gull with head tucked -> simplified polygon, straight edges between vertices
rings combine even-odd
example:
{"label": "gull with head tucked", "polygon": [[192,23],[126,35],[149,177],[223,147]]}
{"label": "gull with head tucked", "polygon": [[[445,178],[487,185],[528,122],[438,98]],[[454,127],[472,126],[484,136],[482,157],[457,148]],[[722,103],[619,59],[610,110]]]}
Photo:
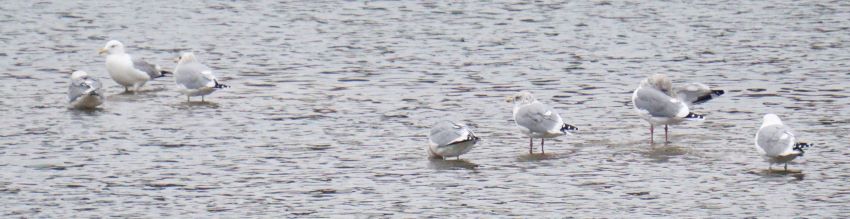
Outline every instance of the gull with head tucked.
{"label": "gull with head tucked", "polygon": [[758,152],[769,164],[769,171],[773,164],[785,164],[784,168],[787,172],[787,163],[804,154],[804,149],[813,145],[813,144],[798,142],[795,136],[789,127],[785,126],[777,115],[773,114],[766,114],[763,118],[763,122],[755,137],[755,146]]}
{"label": "gull with head tucked", "polygon": [[447,120],[444,120],[434,124],[428,136],[429,140],[429,146],[428,150],[430,157],[435,158],[455,157],[459,160],[459,156],[468,152],[473,148],[476,143],[480,140],[467,126]]}
{"label": "gull with head tucked", "polygon": [[110,77],[117,83],[125,88],[125,92],[132,88],[134,92],[137,92],[147,81],[164,76],[170,72],[161,70],[160,66],[158,65],[151,64],[140,59],[136,59],[125,52],[125,48],[123,44],[116,40],[110,40],[104,47],[99,50],[99,54],[107,53],[105,64]]}
{"label": "gull with head tucked", "polygon": [[541,138],[541,153],[545,153],[544,148],[544,138],[553,138],[571,133],[568,131],[579,130],[574,126],[564,123],[560,115],[552,108],[540,102],[529,92],[522,91],[510,97],[506,101],[514,103],[513,112],[515,123],[520,132],[524,134],[530,138],[529,143],[529,153],[533,153],[533,138]]}
{"label": "gull with head tucked", "polygon": [[204,96],[210,94],[217,89],[227,88],[229,86],[219,83],[209,67],[200,63],[190,51],[182,54],[178,59],[178,63],[174,70],[175,80],[179,92],[187,96],[187,101],[190,101],[190,96],[201,96],[203,103],[204,99]]}
{"label": "gull with head tucked", "polygon": [[74,71],[71,76],[71,83],[69,87],[68,96],[70,107],[80,109],[93,109],[105,102],[105,97],[101,88],[101,83],[96,79],[88,76],[87,72],[81,71]]}
{"label": "gull with head tucked", "polygon": [[695,121],[704,120],[704,116],[691,112],[688,105],[693,103],[702,103],[695,98],[693,102],[678,98],[673,89],[671,81],[664,74],[654,74],[643,80],[637,89],[633,92],[632,101],[635,110],[641,118],[650,123],[650,143],[653,144],[654,126],[659,125],[664,125],[665,135],[665,142],[668,142],[668,125],[678,124],[686,120],[690,120]]}

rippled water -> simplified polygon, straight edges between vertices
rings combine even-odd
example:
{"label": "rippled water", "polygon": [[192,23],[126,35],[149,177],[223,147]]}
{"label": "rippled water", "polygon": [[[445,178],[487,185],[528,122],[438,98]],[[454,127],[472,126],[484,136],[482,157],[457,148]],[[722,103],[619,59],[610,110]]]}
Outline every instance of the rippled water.
{"label": "rippled water", "polygon": [[[744,2],[540,1],[532,3],[306,2],[278,3],[272,1],[195,3],[190,1],[50,2],[11,1],[0,4],[0,70],[0,111],[4,128],[0,130],[0,211],[3,217],[79,217],[102,216],[135,217],[317,217],[334,216],[423,217],[427,216],[676,217],[850,217],[850,193],[848,152],[850,67],[850,4],[844,1],[772,1]],[[110,39],[123,40],[130,53],[172,69],[178,52],[192,51],[231,87],[206,98],[209,102],[188,104],[175,90],[172,77],[151,81],[139,95],[125,94],[108,76],[97,50]],[[630,94],[642,78],[653,73],[667,73],[676,84],[698,80],[728,91],[726,95],[694,110],[708,115],[706,122],[673,126],[670,144],[648,145],[648,125],[633,113]],[[565,120],[581,129],[575,136],[547,141],[547,156],[527,156],[527,139],[516,132],[505,96],[527,89],[560,111]],[[756,155],[752,139],[765,113],[777,113],[805,140],[816,144],[790,167],[798,172],[766,173],[767,164]],[[469,124],[484,140],[460,161],[428,161],[425,150],[428,126],[445,117]],[[104,81],[109,93],[107,106],[94,112],[67,110],[65,97],[71,70],[84,70]]]}

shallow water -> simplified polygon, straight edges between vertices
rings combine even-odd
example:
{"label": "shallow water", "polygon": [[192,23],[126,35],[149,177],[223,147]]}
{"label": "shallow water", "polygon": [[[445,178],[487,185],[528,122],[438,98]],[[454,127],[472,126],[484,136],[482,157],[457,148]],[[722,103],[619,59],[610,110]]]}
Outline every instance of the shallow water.
{"label": "shallow water", "polygon": [[[11,1],[0,5],[1,40],[4,50],[0,52],[0,111],[5,128],[0,129],[0,211],[3,217],[320,217],[344,215],[390,217],[504,216],[599,217],[845,217],[850,216],[850,164],[848,158],[850,64],[850,4],[843,1],[777,1],[697,3],[666,2],[542,1],[531,3],[428,3],[398,2],[276,3],[272,1],[201,3],[165,1],[123,1],[107,3]],[[140,94],[128,94],[108,77],[97,50],[110,39],[122,40],[130,53],[172,69],[178,52],[192,51],[232,88],[215,92],[205,103],[188,103],[175,90],[171,77],[151,81]],[[695,109],[709,119],[672,127],[670,144],[648,145],[648,125],[633,113],[630,94],[642,78],[653,73],[667,73],[676,84],[699,80],[728,93]],[[566,121],[582,129],[574,135],[547,141],[546,155],[528,155],[527,140],[515,130],[506,96],[526,89],[561,112]],[[757,156],[752,139],[765,113],[777,113],[804,140],[816,145],[790,166],[791,172],[765,171],[768,165]],[[483,140],[459,161],[428,161],[425,150],[428,126],[445,117],[469,124]],[[67,110],[65,97],[71,70],[84,70],[104,81],[109,93],[107,106],[95,111]]]}

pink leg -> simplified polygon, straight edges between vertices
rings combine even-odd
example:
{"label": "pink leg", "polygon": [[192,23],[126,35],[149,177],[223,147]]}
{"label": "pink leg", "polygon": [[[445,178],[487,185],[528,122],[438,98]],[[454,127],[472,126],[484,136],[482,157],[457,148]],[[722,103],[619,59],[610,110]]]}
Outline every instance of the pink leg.
{"label": "pink leg", "polygon": [[544,145],[544,140],[545,139],[541,138],[541,154],[545,154]]}
{"label": "pink leg", "polygon": [[668,125],[665,125],[665,143],[669,143],[668,136]]}
{"label": "pink leg", "polygon": [[650,144],[652,145],[654,142],[654,125],[651,124],[650,127]]}

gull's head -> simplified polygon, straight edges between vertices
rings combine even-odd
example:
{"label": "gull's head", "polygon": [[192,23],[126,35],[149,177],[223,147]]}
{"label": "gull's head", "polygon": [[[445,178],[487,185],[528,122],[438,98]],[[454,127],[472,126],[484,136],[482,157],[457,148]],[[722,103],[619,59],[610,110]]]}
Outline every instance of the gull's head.
{"label": "gull's head", "polygon": [[88,77],[87,73],[84,71],[76,70],[78,71],[74,71],[71,75],[71,79],[75,81],[77,80],[84,79]]}
{"label": "gull's head", "polygon": [[644,83],[657,89],[667,94],[672,94],[672,83],[668,77],[666,75],[662,74],[654,74],[645,79]]}
{"label": "gull's head", "polygon": [[116,40],[109,40],[111,41],[107,42],[105,46],[99,50],[100,55],[101,54],[105,53],[112,54],[117,54],[124,53],[124,45],[120,42]]}
{"label": "gull's head", "polygon": [[515,104],[515,105],[519,104],[520,105],[530,104],[532,103],[536,100],[534,96],[530,92],[524,91],[522,91],[508,97],[505,102],[511,102]]}
{"label": "gull's head", "polygon": [[781,125],[782,123],[781,119],[776,115],[774,114],[766,114],[763,118],[763,123],[762,127],[770,125],[774,125],[777,124]]}
{"label": "gull's head", "polygon": [[196,60],[194,54],[190,52],[188,52],[181,54],[177,59],[177,64],[184,63],[192,62]]}

